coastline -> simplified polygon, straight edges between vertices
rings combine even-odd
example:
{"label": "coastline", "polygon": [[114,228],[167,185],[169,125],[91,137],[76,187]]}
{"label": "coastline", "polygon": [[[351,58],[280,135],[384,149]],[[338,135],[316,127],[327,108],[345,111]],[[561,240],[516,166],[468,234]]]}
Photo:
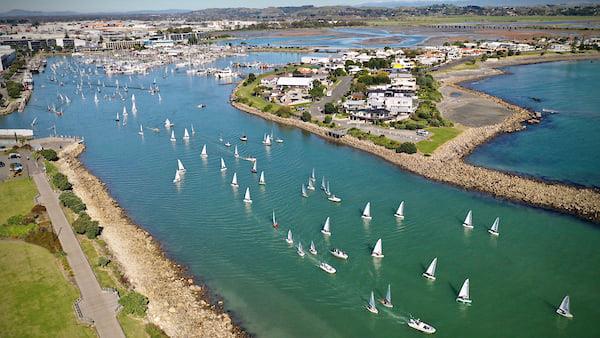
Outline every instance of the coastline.
{"label": "coastline", "polygon": [[186,275],[182,267],[166,257],[158,242],[147,232],[133,222],[111,196],[103,183],[88,171],[80,161],[79,156],[85,149],[84,145],[75,143],[64,148],[59,154],[60,159],[56,164],[60,171],[65,174],[73,185],[73,190],[87,206],[87,213],[103,227],[102,236],[111,253],[123,269],[125,276],[135,288],[149,299],[147,317],[149,321],[157,325],[171,337],[229,337],[250,337],[240,326],[235,324],[229,314],[223,312],[219,306],[210,303],[210,294],[206,286],[197,285],[192,278]]}
{"label": "coastline", "polygon": [[271,121],[300,128],[337,143],[342,144],[370,153],[411,172],[432,180],[449,184],[468,190],[474,190],[495,197],[569,214],[594,223],[600,223],[600,192],[594,189],[577,187],[561,183],[548,182],[477,166],[465,162],[464,158],[478,146],[499,134],[518,131],[523,129],[522,123],[531,117],[531,112],[521,107],[514,105],[496,97],[460,86],[460,83],[503,73],[495,68],[512,65],[559,61],[595,59],[600,58],[600,54],[568,55],[562,54],[540,59],[523,58],[500,63],[494,63],[493,68],[485,68],[482,74],[480,69],[469,76],[454,77],[445,84],[470,92],[486,100],[490,100],[514,112],[499,123],[487,126],[470,128],[440,147],[429,158],[419,154],[410,155],[398,153],[363,140],[347,135],[340,139],[334,139],[326,135],[329,129],[291,118],[282,118],[270,113],[266,113],[235,101],[237,91],[241,83],[235,88],[230,97],[230,101],[233,106],[243,111]]}

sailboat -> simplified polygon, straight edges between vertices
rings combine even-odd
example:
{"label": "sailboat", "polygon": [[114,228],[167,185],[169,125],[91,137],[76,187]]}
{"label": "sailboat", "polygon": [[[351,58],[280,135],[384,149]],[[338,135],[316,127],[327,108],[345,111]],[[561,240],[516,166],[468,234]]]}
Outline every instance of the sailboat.
{"label": "sailboat", "polygon": [[381,300],[380,301],[382,305],[389,308],[393,308],[393,306],[391,298],[391,286],[389,283],[388,286],[385,298]]}
{"label": "sailboat", "polygon": [[372,256],[376,258],[383,258],[384,256],[382,252],[382,238],[378,239],[374,248],[371,255]]}
{"label": "sailboat", "polygon": [[334,194],[330,194],[330,197],[329,195],[328,200],[332,202],[339,203],[343,200],[342,199],[338,197]]}
{"label": "sailboat", "polygon": [[234,156],[235,158],[239,158],[238,148],[237,145],[235,145],[234,150]]}
{"label": "sailboat", "polygon": [[276,220],[275,215],[275,213],[273,209],[272,218],[272,225],[274,228],[278,228],[279,226],[279,225]]}
{"label": "sailboat", "polygon": [[315,169],[313,168],[312,167],[311,177],[310,175],[310,180],[313,181],[313,184],[316,180],[315,173]]}
{"label": "sailboat", "polygon": [[168,128],[166,129],[173,127],[174,125],[175,124],[171,123],[171,121],[167,118],[164,123],[165,128]]}
{"label": "sailboat", "polygon": [[222,171],[222,172],[227,170],[227,168],[223,159],[224,158],[221,158],[220,171]]}
{"label": "sailboat", "polygon": [[120,121],[120,117],[118,112],[117,111],[115,121],[118,122]]}
{"label": "sailboat", "polygon": [[463,226],[466,228],[473,228],[472,219],[472,212],[473,211],[469,210],[467,215],[463,223]]}
{"label": "sailboat", "polygon": [[563,299],[559,307],[556,311],[556,313],[564,317],[569,318],[573,318],[573,314],[570,311],[570,299],[568,295],[563,298]]}
{"label": "sailboat", "polygon": [[269,146],[271,145],[271,136],[268,134],[267,133],[264,137],[263,141],[262,142],[264,145]]}
{"label": "sailboat", "polygon": [[250,191],[248,187],[246,188],[248,189],[246,189],[243,201],[246,203],[252,203],[252,200],[250,196]]}
{"label": "sailboat", "polygon": [[124,117],[128,116],[127,110],[125,106],[123,108],[123,114],[122,112],[123,117]]}
{"label": "sailboat", "polygon": [[137,109],[135,100],[132,101],[132,106],[131,110],[133,114],[136,114],[138,110]]}
{"label": "sailboat", "polygon": [[180,173],[185,173],[186,171],[186,170],[182,162],[178,159],[177,158],[178,167],[178,171],[182,172]]}
{"label": "sailboat", "polygon": [[251,169],[252,174],[253,173],[257,173],[257,161],[255,161],[257,160],[253,161],[253,165]]}
{"label": "sailboat", "polygon": [[264,175],[264,171],[261,171],[261,172],[258,184],[261,185],[266,185],[266,183]]}
{"label": "sailboat", "polygon": [[183,139],[184,141],[188,141],[190,138],[190,136],[187,128],[184,128],[184,134]]}
{"label": "sailboat", "polygon": [[422,276],[431,280],[435,280],[436,279],[435,274],[437,263],[437,257],[432,260],[432,261],[425,272],[422,275]]}
{"label": "sailboat", "polygon": [[456,299],[457,302],[463,302],[461,303],[471,304],[472,300],[470,299],[469,292],[469,279],[466,279],[463,284],[461,288],[458,296]]}
{"label": "sailboat", "polygon": [[308,195],[304,184],[302,184],[301,191],[302,198],[303,197],[308,197]]}
{"label": "sailboat", "polygon": [[173,130],[171,134],[170,140],[173,142],[177,141],[176,140],[174,130]]}
{"label": "sailboat", "polygon": [[331,236],[330,227],[330,219],[331,218],[327,217],[323,226],[321,230],[322,233],[327,236]]}
{"label": "sailboat", "polygon": [[94,98],[95,105],[96,104],[100,103],[99,102],[99,100],[97,94],[97,93],[95,93]]}
{"label": "sailboat", "polygon": [[329,185],[329,181],[328,181],[326,186],[325,193],[327,196],[331,196],[330,186]]}
{"label": "sailboat", "polygon": [[143,127],[140,123],[140,128],[138,134],[142,136],[144,135],[143,128]]}
{"label": "sailboat", "polygon": [[176,183],[181,181],[181,176],[179,170],[177,170],[175,176],[174,181],[173,179],[173,183]]}
{"label": "sailboat", "polygon": [[201,156],[202,158],[206,158],[208,157],[207,153],[206,144],[204,144],[201,152]]}
{"label": "sailboat", "polygon": [[238,187],[237,173],[234,173],[233,176],[231,183],[231,186],[236,187]]}
{"label": "sailboat", "polygon": [[195,135],[195,130],[193,124],[191,126],[191,131],[192,135]]}
{"label": "sailboat", "polygon": [[297,248],[297,252],[300,257],[304,257],[305,256],[305,252],[304,251],[301,243],[299,241]]}
{"label": "sailboat", "polygon": [[314,181],[309,178],[307,186],[307,189],[310,190],[314,191],[315,190]]}
{"label": "sailboat", "polygon": [[285,240],[288,244],[292,245],[293,243],[293,239],[291,230],[288,230],[287,236]]}
{"label": "sailboat", "polygon": [[399,206],[394,216],[400,219],[404,219],[404,201],[402,201]]}
{"label": "sailboat", "polygon": [[499,224],[500,220],[499,217],[497,217],[491,227],[488,231],[489,233],[495,236],[499,236]]}
{"label": "sailboat", "polygon": [[131,100],[134,104],[136,101],[135,94],[132,94],[131,99]]}
{"label": "sailboat", "polygon": [[338,248],[333,248],[330,252],[334,257],[346,260],[348,259],[348,254],[340,249]]}
{"label": "sailboat", "polygon": [[326,183],[325,176],[323,176],[322,179],[321,186],[321,190],[326,191]]}
{"label": "sailboat", "polygon": [[370,202],[368,202],[365,207],[364,209],[361,217],[364,219],[368,220],[372,219],[371,215],[370,206]]}
{"label": "sailboat", "polygon": [[367,310],[371,312],[371,313],[378,314],[378,310],[375,305],[374,294],[372,290],[371,293],[369,301],[367,306],[366,307]]}
{"label": "sailboat", "polygon": [[317,255],[317,250],[313,241],[311,241],[310,248],[309,247],[309,252],[314,255]]}

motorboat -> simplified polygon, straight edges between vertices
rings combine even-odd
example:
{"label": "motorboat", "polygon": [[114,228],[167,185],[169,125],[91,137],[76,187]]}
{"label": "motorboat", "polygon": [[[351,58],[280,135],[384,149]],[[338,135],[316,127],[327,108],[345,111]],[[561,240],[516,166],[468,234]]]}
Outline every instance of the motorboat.
{"label": "motorboat", "polygon": [[338,203],[342,201],[341,198],[337,197],[336,195],[332,194],[332,195],[328,197],[328,200],[332,202]]}
{"label": "motorboat", "polygon": [[347,260],[348,258],[348,254],[341,250],[336,248],[333,248],[330,252],[333,256],[342,259]]}
{"label": "motorboat", "polygon": [[336,269],[330,265],[324,262],[321,262],[318,267],[324,271],[330,274],[334,274],[336,273]]}
{"label": "motorboat", "polygon": [[407,323],[409,327],[427,334],[432,334],[436,332],[436,329],[432,326],[424,322],[419,319],[415,319],[411,318]]}

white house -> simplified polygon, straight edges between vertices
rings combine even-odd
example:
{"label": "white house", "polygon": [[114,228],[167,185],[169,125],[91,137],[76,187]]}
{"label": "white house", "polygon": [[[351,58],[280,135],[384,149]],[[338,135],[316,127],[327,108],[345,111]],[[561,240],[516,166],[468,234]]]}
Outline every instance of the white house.
{"label": "white house", "polygon": [[277,87],[295,87],[311,89],[312,87],[312,83],[315,79],[314,78],[306,77],[279,77],[276,82]]}

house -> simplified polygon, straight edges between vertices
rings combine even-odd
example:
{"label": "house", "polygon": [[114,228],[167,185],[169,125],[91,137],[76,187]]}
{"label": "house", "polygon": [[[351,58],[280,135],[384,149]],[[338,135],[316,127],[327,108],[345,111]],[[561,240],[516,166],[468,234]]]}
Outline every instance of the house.
{"label": "house", "polygon": [[314,80],[313,78],[309,77],[281,77],[277,78],[276,86],[280,88],[287,87],[294,87],[308,89],[312,89],[312,84]]}

